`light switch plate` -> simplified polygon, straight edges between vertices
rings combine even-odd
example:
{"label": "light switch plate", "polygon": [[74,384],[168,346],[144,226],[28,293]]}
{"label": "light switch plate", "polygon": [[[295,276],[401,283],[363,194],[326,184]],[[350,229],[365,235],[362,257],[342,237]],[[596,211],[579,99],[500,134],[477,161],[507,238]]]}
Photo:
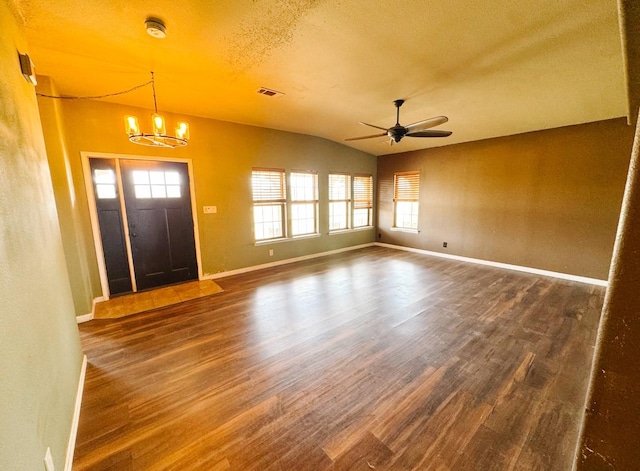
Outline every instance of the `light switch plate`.
{"label": "light switch plate", "polygon": [[217,207],[215,206],[204,206],[203,208],[203,212],[206,214],[212,214],[217,213]]}

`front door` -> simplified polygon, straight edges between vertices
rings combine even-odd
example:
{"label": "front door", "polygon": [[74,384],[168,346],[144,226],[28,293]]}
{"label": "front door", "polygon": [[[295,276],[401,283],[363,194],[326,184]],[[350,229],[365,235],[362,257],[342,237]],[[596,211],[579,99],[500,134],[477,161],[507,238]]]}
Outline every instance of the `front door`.
{"label": "front door", "polygon": [[136,160],[120,160],[120,164],[131,248],[135,277],[138,290],[142,290],[184,281],[194,280],[198,277],[188,171],[187,164],[183,163]]}

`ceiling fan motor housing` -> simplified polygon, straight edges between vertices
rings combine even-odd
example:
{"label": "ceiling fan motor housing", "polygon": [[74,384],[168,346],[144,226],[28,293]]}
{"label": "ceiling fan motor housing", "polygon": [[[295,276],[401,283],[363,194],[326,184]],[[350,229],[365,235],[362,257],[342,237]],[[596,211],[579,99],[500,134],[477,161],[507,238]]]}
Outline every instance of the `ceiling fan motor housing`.
{"label": "ceiling fan motor housing", "polygon": [[444,123],[448,121],[447,116],[440,116],[416,122],[406,126],[401,125],[399,116],[400,108],[406,100],[398,99],[393,102],[396,108],[396,123],[393,127],[386,129],[382,127],[363,122],[359,123],[371,127],[384,131],[382,134],[377,134],[345,139],[349,141],[376,138],[386,136],[390,138],[389,144],[398,143],[406,136],[413,137],[446,137],[452,134],[450,131],[434,130],[426,130]]}
{"label": "ceiling fan motor housing", "polygon": [[406,135],[408,131],[406,127],[405,127],[401,125],[397,124],[391,128],[388,129],[387,134],[390,138],[391,138],[397,143]]}

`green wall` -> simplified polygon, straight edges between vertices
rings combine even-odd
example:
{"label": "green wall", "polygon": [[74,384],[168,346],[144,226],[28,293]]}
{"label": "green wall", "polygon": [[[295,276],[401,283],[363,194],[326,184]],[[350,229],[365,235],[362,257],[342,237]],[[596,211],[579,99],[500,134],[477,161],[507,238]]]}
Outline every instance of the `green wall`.
{"label": "green wall", "polygon": [[[68,257],[77,315],[87,314],[91,308],[91,300],[101,295],[101,290],[91,228],[81,160],[81,152],[187,159],[192,160],[203,272],[205,276],[316,253],[374,242],[375,231],[371,229],[328,235],[328,213],[327,176],[329,172],[369,173],[376,176],[376,157],[321,138],[189,116],[180,116],[164,113],[169,128],[180,119],[190,123],[191,139],[187,148],[155,149],[130,143],[124,131],[124,115],[137,115],[143,129],[150,125],[150,110],[94,101],[59,101],[54,111],[51,99],[40,98],[42,118],[52,167],[58,168],[55,191],[61,206],[60,216],[63,238],[78,249]],[[252,229],[252,202],[250,180],[252,167],[266,167],[317,170],[319,179],[320,236],[258,246],[254,244]],[[204,214],[201,208],[205,206],[217,206],[217,214]],[[72,189],[64,170],[65,166],[70,168]],[[91,296],[84,289],[87,279],[91,286]],[[46,89],[52,89],[51,81],[43,79]],[[75,203],[70,203],[70,194],[75,194]],[[270,248],[275,252],[273,256],[268,255]]]}
{"label": "green wall", "polygon": [[[633,128],[627,126],[623,118],[392,155],[378,157],[378,241],[433,251],[607,280],[633,139]],[[393,231],[393,172],[420,170],[419,234]]]}
{"label": "green wall", "polygon": [[[89,248],[93,249],[91,233],[86,231],[82,224],[82,209],[78,202],[78,197],[73,179],[71,159],[66,147],[64,128],[64,123],[61,117],[61,101],[38,97],[38,103],[41,119],[46,124],[43,128],[47,154],[55,196],[65,257],[70,275],[69,279],[73,293],[75,312],[85,314],[91,312],[94,295],[94,286],[99,286],[99,279],[89,268],[87,261]],[[58,95],[57,89],[48,77],[38,77],[38,92],[50,95]]]}
{"label": "green wall", "polygon": [[4,470],[42,470],[46,448],[50,446],[56,469],[63,470],[71,427],[82,357],[67,269],[62,246],[51,180],[33,86],[25,81],[20,72],[17,51],[29,52],[19,24],[6,0],[0,0],[0,128],[0,296],[2,300],[0,310],[0,468]]}

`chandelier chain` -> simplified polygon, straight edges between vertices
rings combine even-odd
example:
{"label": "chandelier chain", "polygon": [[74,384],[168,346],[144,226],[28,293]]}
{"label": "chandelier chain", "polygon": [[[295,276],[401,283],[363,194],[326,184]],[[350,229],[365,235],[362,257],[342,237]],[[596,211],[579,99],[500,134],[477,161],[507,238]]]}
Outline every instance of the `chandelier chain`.
{"label": "chandelier chain", "polygon": [[154,111],[157,115],[157,104],[155,86],[154,73],[155,72],[151,71],[151,83],[153,96],[154,102]]}
{"label": "chandelier chain", "polygon": [[[86,100],[106,98],[121,95],[132,92],[136,90],[149,85],[153,85],[154,103],[155,106],[155,89],[153,75],[152,71],[152,79],[144,83],[135,86],[129,89],[122,91],[108,94],[100,95],[90,96],[54,95],[50,95],[42,93],[36,93],[37,96],[48,98],[57,99],[80,100]],[[157,112],[157,105],[156,107],[156,114]]]}

